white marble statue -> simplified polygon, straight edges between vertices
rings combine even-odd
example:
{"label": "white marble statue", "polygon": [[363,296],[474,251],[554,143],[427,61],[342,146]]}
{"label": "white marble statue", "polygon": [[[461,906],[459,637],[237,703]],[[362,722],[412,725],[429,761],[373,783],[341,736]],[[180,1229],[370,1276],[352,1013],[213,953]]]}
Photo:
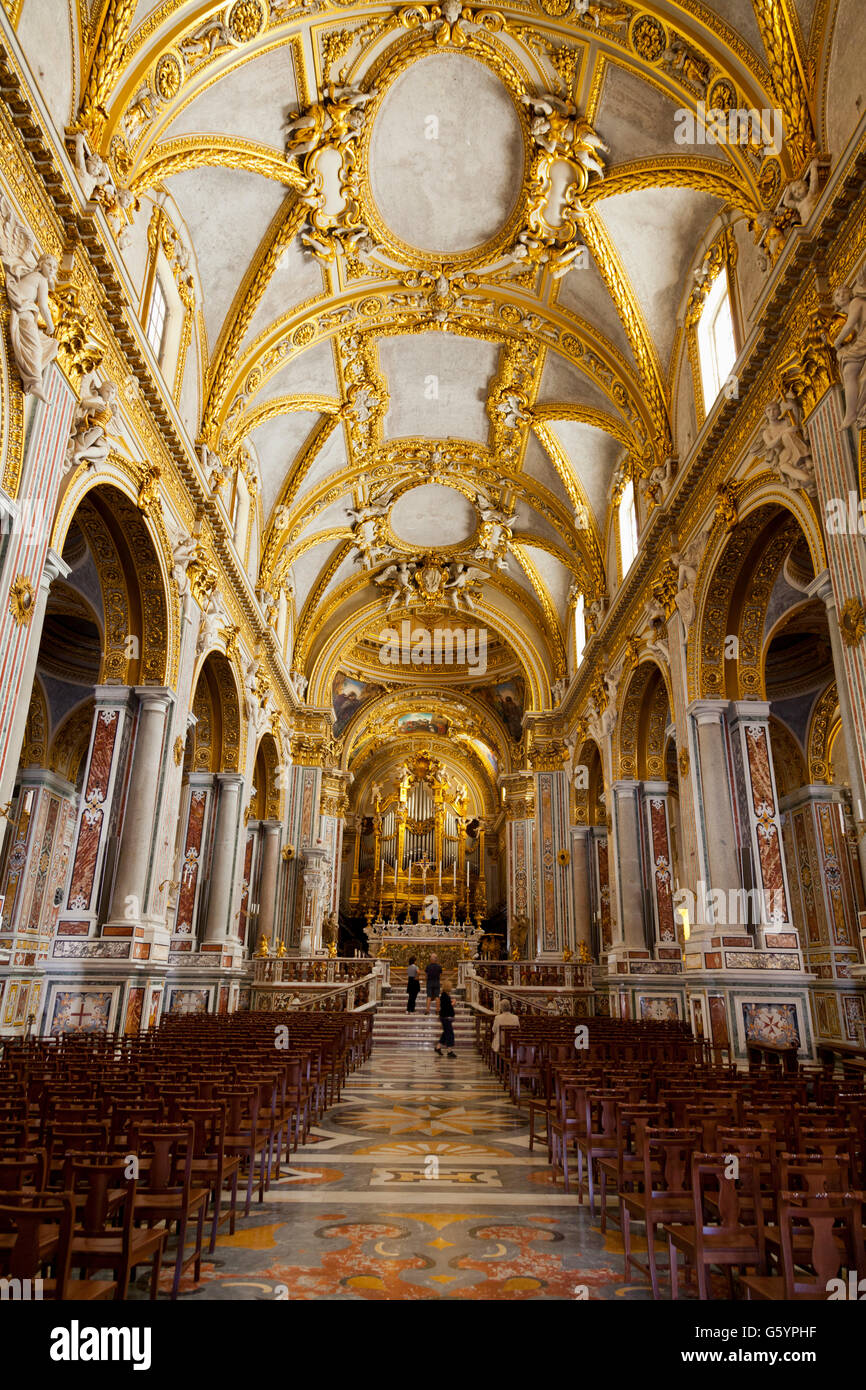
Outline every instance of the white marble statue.
{"label": "white marble statue", "polygon": [[386,604],[386,613],[399,605],[405,608],[409,607],[416,594],[412,581],[409,563],[401,561],[390,565],[380,574],[374,577],[374,582],[380,586],[389,585],[392,589]]}
{"label": "white marble statue", "polygon": [[91,371],[82,378],[79,401],[75,409],[71,434],[64,463],[64,472],[83,463],[91,468],[106,462],[112,445],[108,434],[118,435],[119,410],[116,403],[118,394],[116,384],[108,378],[98,382],[97,372]]}
{"label": "white marble statue", "polygon": [[254,658],[247,659],[243,658],[243,678],[245,710],[248,719],[253,719],[261,705],[257,684],[259,672],[259,662]]}
{"label": "white marble statue", "polygon": [[664,505],[672,489],[675,476],[676,460],[669,455],[662,463],[656,464],[647,477],[643,480],[642,489],[645,497],[649,496],[659,505]]}
{"label": "white marble statue", "polygon": [[677,568],[677,592],[675,598],[675,603],[687,632],[691,627],[696,615],[695,592],[699,567],[704,553],[711,527],[699,533],[683,551],[672,550],[670,559]]}
{"label": "white marble statue", "polygon": [[779,209],[793,212],[799,224],[805,226],[810,220],[819,200],[821,192],[819,159],[815,156],[800,177],[792,181],[786,186],[779,203]]}
{"label": "white marble statue", "polygon": [[834,293],[834,303],[846,316],[844,323],[833,341],[842,378],[845,400],[845,414],[842,425],[866,428],[866,272],[861,271],[852,286],[840,285]]}
{"label": "white marble statue", "polygon": [[[10,310],[9,337],[24,392],[46,402],[46,371],[59,350],[48,292],[54,288],[59,264],[53,255],[39,255],[31,232],[20,220],[4,194],[0,193],[0,260],[4,266],[6,295]],[[47,331],[40,327],[40,317]]]}
{"label": "white marble statue", "polygon": [[201,654],[210,650],[219,639],[221,629],[227,627],[229,623],[229,616],[219,589],[215,587],[210,595],[203,613],[197,641],[197,654]]}
{"label": "white marble statue", "polygon": [[308,683],[308,679],[301,671],[293,670],[290,675],[290,678],[297,697],[300,701],[304,700]]}
{"label": "white marble statue", "polygon": [[811,449],[802,432],[802,414],[795,398],[791,395],[770,402],[765,411],[766,422],[762,430],[759,444],[752,456],[764,456],[769,466],[785,485],[793,489],[803,488],[808,493],[813,493],[816,485]]}
{"label": "white marble statue", "polygon": [[190,563],[195,554],[198,542],[186,532],[184,528],[176,522],[169,512],[164,511],[163,516],[172,550],[172,571],[181,599],[185,596],[189,588],[187,571]]}
{"label": "white marble statue", "polygon": [[75,137],[75,167],[85,198],[90,200],[98,188],[102,188],[112,197],[115,193],[114,184],[109,167],[100,154],[89,149],[85,135],[79,131]]}
{"label": "white marble statue", "polygon": [[561,704],[567,690],[569,682],[567,677],[561,677],[552,685],[552,694],[555,705]]}
{"label": "white marble statue", "polygon": [[445,583],[445,590],[452,607],[459,611],[461,604],[466,606],[470,611],[475,612],[475,598],[479,597],[478,581],[485,577],[485,572],[481,569],[463,564],[458,564],[452,567],[451,578]]}

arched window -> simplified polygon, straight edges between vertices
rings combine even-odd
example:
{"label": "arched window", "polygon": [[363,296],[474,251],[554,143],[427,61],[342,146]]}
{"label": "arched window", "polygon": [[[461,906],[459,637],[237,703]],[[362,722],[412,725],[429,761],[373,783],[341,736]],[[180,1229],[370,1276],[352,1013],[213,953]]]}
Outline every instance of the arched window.
{"label": "arched window", "polygon": [[715,278],[704,305],[697,328],[699,359],[705,404],[708,409],[713,404],[731,372],[737,355],[731,306],[726,273],[722,270]]}
{"label": "arched window", "polygon": [[146,335],[149,343],[159,364],[162,365],[163,350],[165,343],[167,320],[167,300],[162,282],[157,275],[154,280],[146,328]]}
{"label": "arched window", "polygon": [[623,489],[620,500],[618,513],[622,577],[627,573],[637,553],[638,545],[637,523],[633,481],[629,480]]}
{"label": "arched window", "polygon": [[582,660],[586,644],[585,600],[582,592],[578,594],[574,610],[575,667],[575,669],[579,666]]}

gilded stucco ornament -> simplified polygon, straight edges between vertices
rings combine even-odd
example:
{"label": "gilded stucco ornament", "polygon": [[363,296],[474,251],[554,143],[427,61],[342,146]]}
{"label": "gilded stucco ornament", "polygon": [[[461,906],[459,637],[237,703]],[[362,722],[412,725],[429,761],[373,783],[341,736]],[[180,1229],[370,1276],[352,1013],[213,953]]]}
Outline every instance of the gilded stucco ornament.
{"label": "gilded stucco ornament", "polygon": [[354,253],[359,245],[369,254],[369,230],[361,218],[356,173],[356,144],[364,128],[365,107],[376,95],[375,91],[363,92],[351,86],[341,87],[330,82],[322,99],[295,113],[286,124],[286,156],[298,159],[306,182],[298,198],[308,210],[307,220],[301,228],[301,245],[325,263],[332,261],[338,250],[346,254]]}
{"label": "gilded stucco ornament", "polygon": [[[605,171],[600,157],[609,148],[572,101],[563,99],[553,93],[528,94],[522,97],[530,112],[530,133],[537,149],[529,174],[525,221],[512,250],[515,261],[547,266],[553,279],[559,279],[588,254],[579,232],[579,224],[584,211],[580,199],[589,186],[592,174],[603,180]],[[568,170],[568,177],[563,179],[563,170]]]}
{"label": "gilded stucco ornament", "polygon": [[12,583],[9,595],[9,608],[15,623],[21,626],[27,626],[31,622],[35,605],[35,591],[31,580],[26,576],[19,574]]}
{"label": "gilded stucco ornament", "polygon": [[852,647],[859,645],[866,630],[866,610],[861,602],[854,598],[849,598],[839,612],[839,627],[845,646]]}

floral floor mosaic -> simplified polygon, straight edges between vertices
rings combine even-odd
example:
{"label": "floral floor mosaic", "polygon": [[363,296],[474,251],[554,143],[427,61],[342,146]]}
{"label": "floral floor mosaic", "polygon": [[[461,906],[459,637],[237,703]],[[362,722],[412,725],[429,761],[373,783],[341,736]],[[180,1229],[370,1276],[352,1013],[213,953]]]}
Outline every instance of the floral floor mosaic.
{"label": "floral floor mosaic", "polygon": [[[220,1236],[213,1256],[204,1255],[200,1283],[185,1274],[180,1296],[187,1299],[482,1300],[650,1299],[648,1283],[623,1283],[622,1241],[615,1226],[602,1235],[596,1219],[548,1168],[544,1141],[530,1154],[526,1113],[518,1111],[475,1055],[451,1060],[426,1052],[376,1052],[348,1082],[340,1104],[330,1111],[248,1219],[239,1218],[235,1235]],[[147,1297],[147,1279],[143,1276],[129,1296]],[[638,1238],[634,1248],[639,1257],[645,1247]]]}

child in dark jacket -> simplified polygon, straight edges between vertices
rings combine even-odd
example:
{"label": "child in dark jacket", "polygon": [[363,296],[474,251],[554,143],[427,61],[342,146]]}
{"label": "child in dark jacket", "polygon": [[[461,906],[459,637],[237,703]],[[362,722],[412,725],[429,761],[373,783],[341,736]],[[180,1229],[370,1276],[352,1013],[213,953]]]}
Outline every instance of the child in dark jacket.
{"label": "child in dark jacket", "polygon": [[455,1010],[451,995],[452,983],[450,979],[443,979],[441,992],[437,1002],[437,1009],[442,1025],[442,1032],[438,1043],[435,1048],[437,1055],[442,1056],[442,1044],[446,1045],[448,1049],[447,1055],[451,1058],[456,1057],[453,1021]]}

